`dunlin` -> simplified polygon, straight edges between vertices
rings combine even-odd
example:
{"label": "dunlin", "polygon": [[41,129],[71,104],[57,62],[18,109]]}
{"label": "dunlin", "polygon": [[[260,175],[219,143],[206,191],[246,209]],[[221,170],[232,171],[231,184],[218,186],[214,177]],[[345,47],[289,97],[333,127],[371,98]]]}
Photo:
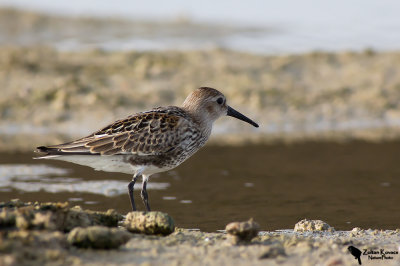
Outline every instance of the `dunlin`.
{"label": "dunlin", "polygon": [[150,207],[146,187],[149,177],[153,174],[166,171],[175,168],[201,148],[207,141],[211,133],[213,122],[220,117],[226,115],[234,117],[258,127],[258,124],[227,105],[225,96],[214,88],[202,87],[192,92],[185,100],[181,107],[172,106],[156,108],[150,111],[138,113],[113,123],[83,138],[63,144],[37,147],[37,151],[47,153],[40,159],[56,159],[92,167],[96,170],[133,174],[133,179],[128,185],[128,190],[132,211],[136,210],[133,194],[134,185],[138,177],[142,175],[142,185],[141,196],[146,209],[150,212]]}

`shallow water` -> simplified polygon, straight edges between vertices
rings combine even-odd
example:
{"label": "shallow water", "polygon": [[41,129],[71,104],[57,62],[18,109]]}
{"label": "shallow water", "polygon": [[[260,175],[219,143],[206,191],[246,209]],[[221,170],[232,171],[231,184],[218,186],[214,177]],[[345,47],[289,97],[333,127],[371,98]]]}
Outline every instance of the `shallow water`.
{"label": "shallow water", "polygon": [[[205,231],[213,231],[224,228],[227,223],[236,220],[243,220],[253,217],[261,226],[263,230],[293,228],[295,223],[304,218],[321,219],[337,229],[346,230],[354,227],[392,229],[399,228],[400,177],[400,140],[378,144],[359,142],[342,144],[334,143],[305,143],[289,145],[279,144],[258,146],[254,145],[243,147],[219,147],[209,146],[200,151],[181,166],[172,171],[152,176],[148,189],[152,209],[166,212],[173,216],[178,226],[188,228],[198,228]],[[98,172],[90,168],[62,162],[38,160],[32,160],[33,153],[1,153],[0,158],[0,201],[7,201],[14,198],[18,198],[24,201],[69,201],[71,205],[80,205],[85,208],[104,210],[113,208],[122,213],[128,212],[130,208],[126,187],[131,177],[126,174]],[[144,209],[137,189],[134,194],[139,211]]]}
{"label": "shallow water", "polygon": [[[369,48],[380,50],[399,50],[400,36],[397,32],[400,28],[398,13],[400,3],[394,0],[388,1],[361,0],[353,1],[312,1],[217,1],[206,0],[199,3],[193,0],[185,1],[169,1],[168,6],[150,1],[131,1],[125,0],[97,1],[95,6],[92,1],[83,1],[71,0],[67,2],[42,0],[31,1],[27,0],[1,0],[0,5],[37,10],[55,15],[86,16],[98,16],[108,18],[119,17],[136,20],[159,22],[164,25],[149,28],[147,23],[144,27],[129,26],[135,30],[125,30],[119,25],[114,26],[110,23],[97,29],[90,24],[88,28],[81,30],[64,23],[54,31],[48,29],[53,27],[43,27],[47,20],[45,19],[38,21],[43,28],[36,32],[31,30],[20,36],[15,36],[15,31],[18,27],[12,24],[11,31],[14,35],[3,37],[5,43],[10,44],[10,39],[16,39],[24,45],[43,43],[62,49],[91,49],[98,48],[110,50],[136,50],[205,49],[217,47],[255,53],[269,54],[282,53],[300,53],[318,50],[329,51],[352,50],[360,51]],[[189,26],[192,21],[204,25],[200,28]],[[239,29],[225,28],[220,25],[229,25]],[[170,25],[169,21],[177,21],[176,25]],[[0,30],[0,44],[2,35]]]}

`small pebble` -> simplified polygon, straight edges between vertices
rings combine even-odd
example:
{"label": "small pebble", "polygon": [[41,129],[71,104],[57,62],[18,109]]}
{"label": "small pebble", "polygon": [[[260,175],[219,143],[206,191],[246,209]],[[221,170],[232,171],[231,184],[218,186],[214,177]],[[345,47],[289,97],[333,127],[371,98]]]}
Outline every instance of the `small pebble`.
{"label": "small pebble", "polygon": [[131,212],[127,214],[124,224],[127,230],[133,233],[140,233],[154,235],[168,235],[175,231],[175,227],[174,222],[172,218],[168,214],[160,212]]}
{"label": "small pebble", "polygon": [[84,228],[78,227],[73,229],[68,235],[67,239],[68,243],[77,247],[82,248],[105,249],[115,249],[124,244],[130,239],[130,234],[126,231],[122,229],[116,228],[111,228],[104,226],[89,226],[91,227]]}
{"label": "small pebble", "polygon": [[253,238],[257,236],[260,229],[259,224],[253,221],[253,219],[251,219],[245,222],[235,222],[229,223],[226,227],[226,231],[228,234],[228,240],[233,244],[247,243],[251,241]]}
{"label": "small pebble", "polygon": [[330,226],[326,223],[320,220],[312,220],[304,219],[300,221],[295,225],[294,230],[296,232],[316,231],[326,231],[333,232],[334,230],[334,228]]}

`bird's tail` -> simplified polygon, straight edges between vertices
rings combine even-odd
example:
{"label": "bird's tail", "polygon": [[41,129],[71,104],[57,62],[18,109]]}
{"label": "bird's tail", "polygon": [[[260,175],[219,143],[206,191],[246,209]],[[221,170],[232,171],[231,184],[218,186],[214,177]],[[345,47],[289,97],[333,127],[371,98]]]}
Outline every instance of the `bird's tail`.
{"label": "bird's tail", "polygon": [[45,146],[39,146],[38,148],[37,146],[35,152],[40,153],[46,153],[48,154],[52,152],[52,150],[56,150],[54,148],[50,148]]}
{"label": "bird's tail", "polygon": [[43,153],[41,156],[36,158],[39,159],[54,157],[62,155],[82,155],[91,154],[90,149],[90,148],[85,146],[85,145],[87,141],[85,139],[81,139],[79,140],[67,143],[57,145],[45,146],[41,146],[37,147],[35,152],[39,153]]}
{"label": "bird's tail", "polygon": [[59,155],[59,150],[57,149],[44,146],[40,146],[36,148],[35,153],[40,153],[42,154],[38,157],[34,157],[33,159],[43,159],[47,158],[56,157]]}

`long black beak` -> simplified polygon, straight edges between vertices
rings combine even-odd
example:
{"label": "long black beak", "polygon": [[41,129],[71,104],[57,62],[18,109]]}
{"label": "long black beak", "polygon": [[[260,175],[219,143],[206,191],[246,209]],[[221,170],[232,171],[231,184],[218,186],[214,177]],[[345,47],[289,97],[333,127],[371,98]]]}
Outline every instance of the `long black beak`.
{"label": "long black beak", "polygon": [[228,108],[227,115],[230,116],[234,117],[238,119],[246,122],[258,128],[259,126],[259,125],[250,119],[239,112],[228,106]]}

